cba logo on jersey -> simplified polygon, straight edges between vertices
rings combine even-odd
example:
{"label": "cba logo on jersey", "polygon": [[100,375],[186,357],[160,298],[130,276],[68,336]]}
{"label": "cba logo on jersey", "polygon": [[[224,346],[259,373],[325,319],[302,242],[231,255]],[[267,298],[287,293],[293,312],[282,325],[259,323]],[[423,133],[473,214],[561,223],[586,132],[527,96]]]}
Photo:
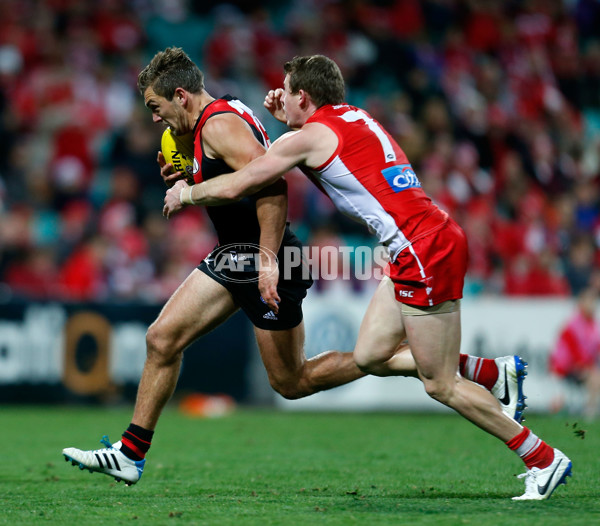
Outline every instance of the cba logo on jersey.
{"label": "cba logo on jersey", "polygon": [[421,187],[421,184],[410,164],[404,164],[400,165],[396,165],[382,170],[382,174],[392,189],[397,193],[407,189]]}

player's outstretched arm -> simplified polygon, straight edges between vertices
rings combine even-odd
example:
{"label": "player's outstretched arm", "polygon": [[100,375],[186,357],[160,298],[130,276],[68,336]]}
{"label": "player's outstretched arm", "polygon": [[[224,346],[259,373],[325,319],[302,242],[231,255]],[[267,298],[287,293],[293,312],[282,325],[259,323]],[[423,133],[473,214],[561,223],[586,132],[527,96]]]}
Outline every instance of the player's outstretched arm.
{"label": "player's outstretched arm", "polygon": [[227,204],[241,199],[247,195],[251,195],[272,184],[276,181],[287,171],[288,167],[283,165],[280,159],[272,158],[267,154],[256,159],[239,171],[222,175],[196,185],[190,186],[183,180],[177,181],[174,186],[167,190],[164,201],[163,215],[168,218],[179,211],[186,205],[190,204],[195,205],[214,206]]}
{"label": "player's outstretched arm", "polygon": [[336,150],[338,139],[335,133],[326,126],[318,123],[312,123],[304,126],[301,130],[284,134],[270,147],[266,154],[254,160],[237,172],[226,174],[192,186],[183,181],[178,181],[166,194],[163,214],[168,217],[179,210],[186,204],[192,204],[213,206],[226,204],[255,193],[273,183],[297,165],[304,165],[308,167],[317,167],[326,162]]}
{"label": "player's outstretched arm", "polygon": [[274,183],[290,169],[301,161],[300,157],[289,152],[289,148],[277,147],[285,135],[272,145],[265,155],[260,156],[236,172],[219,176],[190,187],[185,181],[177,181],[175,185],[166,192],[163,213],[167,218],[179,211],[185,204],[192,204],[210,206],[223,205],[253,194]]}

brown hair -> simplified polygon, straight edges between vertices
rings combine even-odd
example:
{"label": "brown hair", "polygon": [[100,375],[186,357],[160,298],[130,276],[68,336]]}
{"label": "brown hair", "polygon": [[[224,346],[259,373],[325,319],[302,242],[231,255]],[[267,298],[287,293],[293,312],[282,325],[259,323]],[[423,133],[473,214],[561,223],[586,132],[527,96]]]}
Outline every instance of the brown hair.
{"label": "brown hair", "polygon": [[143,95],[150,86],[157,95],[164,97],[168,100],[173,100],[176,88],[180,87],[192,93],[200,93],[204,88],[204,77],[202,72],[190,58],[181,48],[171,47],[157,53],[146,67],[138,74],[138,88]]}
{"label": "brown hair", "polygon": [[323,55],[314,55],[310,56],[298,56],[285,63],[284,72],[289,75],[289,82],[290,90],[295,94],[301,89],[308,93],[317,107],[329,104],[340,104],[344,102],[345,96],[345,87],[343,77],[339,68],[334,61]]}

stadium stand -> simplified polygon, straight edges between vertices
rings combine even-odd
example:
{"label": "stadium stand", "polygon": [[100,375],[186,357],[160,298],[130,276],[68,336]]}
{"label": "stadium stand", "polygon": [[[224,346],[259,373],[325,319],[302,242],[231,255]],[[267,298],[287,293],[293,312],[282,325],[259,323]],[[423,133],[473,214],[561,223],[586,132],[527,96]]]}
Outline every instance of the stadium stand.
{"label": "stadium stand", "polygon": [[[163,302],[214,244],[214,234],[201,210],[187,210],[167,223],[161,216],[164,191],[155,162],[161,131],[151,120],[136,89],[136,74],[156,51],[170,45],[182,45],[207,73],[209,93],[240,96],[257,110],[273,139],[284,130],[261,110],[265,91],[282,83],[282,63],[297,54],[323,53],[338,61],[348,82],[347,100],[365,108],[399,139],[428,193],[463,225],[470,241],[471,260],[466,294],[571,296],[590,286],[600,288],[600,221],[600,3],[592,0],[539,0],[496,2],[477,0],[428,0],[233,2],[229,4],[175,0],[4,0],[0,5],[0,298]],[[290,180],[290,220],[306,243],[368,244],[363,231],[334,213],[333,207],[306,180]]]}

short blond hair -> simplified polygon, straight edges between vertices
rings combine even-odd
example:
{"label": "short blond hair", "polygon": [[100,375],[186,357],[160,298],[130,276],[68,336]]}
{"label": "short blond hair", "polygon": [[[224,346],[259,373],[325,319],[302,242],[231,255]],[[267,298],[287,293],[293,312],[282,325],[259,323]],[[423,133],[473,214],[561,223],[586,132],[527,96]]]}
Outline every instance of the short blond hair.
{"label": "short blond hair", "polygon": [[138,88],[142,96],[150,86],[157,95],[164,97],[168,100],[172,100],[176,89],[180,87],[191,93],[200,93],[204,88],[204,76],[202,72],[184,51],[182,48],[170,47],[157,53],[146,67],[138,74]]}

